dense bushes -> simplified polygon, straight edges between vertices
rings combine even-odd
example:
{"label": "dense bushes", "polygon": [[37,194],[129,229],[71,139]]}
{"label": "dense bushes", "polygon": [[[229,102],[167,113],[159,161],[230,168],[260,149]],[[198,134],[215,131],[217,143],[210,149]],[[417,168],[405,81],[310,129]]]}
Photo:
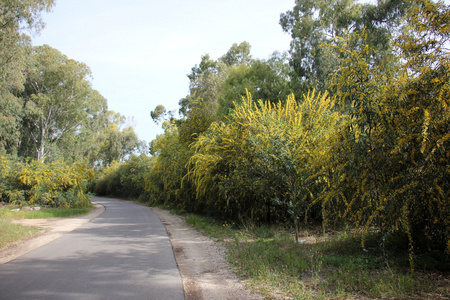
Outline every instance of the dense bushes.
{"label": "dense bushes", "polygon": [[20,205],[28,204],[33,205],[42,205],[54,207],[75,208],[85,207],[90,205],[90,197],[86,194],[89,181],[93,179],[93,173],[84,165],[76,163],[68,165],[62,161],[57,161],[50,163],[46,163],[36,160],[24,162],[9,159],[5,157],[0,157],[0,197],[1,201]]}
{"label": "dense bushes", "polygon": [[339,125],[341,117],[332,111],[335,102],[326,95],[311,93],[298,103],[292,94],[284,103],[254,102],[249,93],[246,99],[231,112],[228,123],[214,123],[191,147],[194,152],[190,160],[188,178],[193,181],[198,199],[204,199],[205,203],[214,214],[229,218],[248,217],[261,221],[286,220],[296,217],[304,217],[307,207],[321,182],[318,182],[314,176],[319,165],[318,160],[329,131]]}
{"label": "dense bushes", "polygon": [[110,196],[131,199],[148,199],[144,187],[145,185],[144,178],[149,173],[153,163],[153,158],[143,155],[139,156],[133,156],[127,161],[120,163],[115,161],[106,167],[97,172],[96,179],[90,187],[91,191],[100,196]]}

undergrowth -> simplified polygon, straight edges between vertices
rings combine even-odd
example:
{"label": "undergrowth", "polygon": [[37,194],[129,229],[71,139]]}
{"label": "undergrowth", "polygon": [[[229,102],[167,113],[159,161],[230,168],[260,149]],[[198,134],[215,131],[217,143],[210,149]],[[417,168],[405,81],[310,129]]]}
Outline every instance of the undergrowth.
{"label": "undergrowth", "polygon": [[448,257],[434,253],[423,253],[416,257],[416,271],[413,275],[409,271],[409,261],[407,249],[398,244],[402,240],[388,242],[382,247],[376,243],[379,239],[376,232],[367,237],[364,250],[361,246],[361,238],[357,233],[344,230],[324,234],[320,229],[306,228],[300,232],[299,244],[295,242],[291,229],[273,226],[247,226],[243,227],[227,223],[219,223],[211,219],[188,214],[185,219],[189,224],[213,238],[224,242],[228,250],[228,259],[240,277],[247,280],[253,288],[268,298],[319,299],[341,298],[346,299],[380,299],[384,298],[407,299],[446,299],[450,297],[449,276],[450,269]]}
{"label": "undergrowth", "polygon": [[0,251],[6,248],[10,245],[21,240],[28,238],[32,236],[41,230],[41,229],[34,227],[29,226],[25,226],[18,224],[14,224],[9,220],[0,219]]}
{"label": "undergrowth", "polygon": [[51,208],[42,208],[41,210],[19,211],[13,211],[11,206],[0,208],[0,219],[25,219],[48,218],[61,218],[72,217],[82,215],[89,213],[92,209],[92,204],[90,207],[84,208],[71,208],[67,209]]}

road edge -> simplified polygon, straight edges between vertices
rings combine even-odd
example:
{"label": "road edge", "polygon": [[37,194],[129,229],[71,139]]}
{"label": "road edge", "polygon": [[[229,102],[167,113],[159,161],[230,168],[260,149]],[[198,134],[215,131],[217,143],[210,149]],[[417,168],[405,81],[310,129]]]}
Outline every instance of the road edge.
{"label": "road edge", "polygon": [[0,265],[7,263],[27,253],[53,241],[59,238],[65,234],[78,228],[96,218],[105,211],[105,207],[101,204],[96,202],[92,202],[94,208],[92,211],[85,215],[74,218],[66,219],[65,218],[57,219],[55,223],[50,228],[42,227],[38,228],[48,229],[22,242],[18,242],[18,244],[0,251]]}

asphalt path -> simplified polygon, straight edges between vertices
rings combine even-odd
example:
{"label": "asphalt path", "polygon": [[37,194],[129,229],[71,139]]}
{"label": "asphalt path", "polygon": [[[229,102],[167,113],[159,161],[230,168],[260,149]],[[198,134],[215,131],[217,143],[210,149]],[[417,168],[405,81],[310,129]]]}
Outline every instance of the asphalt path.
{"label": "asphalt path", "polygon": [[95,198],[92,200],[105,206],[105,212],[90,222],[67,234],[6,264],[0,265],[0,299],[185,299],[181,278],[166,230],[157,215],[149,208],[129,202],[102,198]]}

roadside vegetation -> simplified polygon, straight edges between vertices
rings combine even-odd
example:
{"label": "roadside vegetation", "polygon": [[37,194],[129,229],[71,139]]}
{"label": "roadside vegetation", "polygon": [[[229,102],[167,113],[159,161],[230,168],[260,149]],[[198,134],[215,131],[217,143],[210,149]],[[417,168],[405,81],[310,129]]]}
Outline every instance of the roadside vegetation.
{"label": "roadside vegetation", "polygon": [[[283,296],[321,298],[425,298],[448,297],[450,250],[450,166],[450,72],[448,44],[450,40],[450,8],[444,3],[424,0],[410,1],[380,1],[375,4],[362,4],[355,1],[322,1],[302,0],[296,2],[293,9],[281,15],[280,24],[292,37],[290,53],[275,53],[267,60],[251,58],[249,43],[235,44],[217,60],[205,54],[189,75],[189,94],[179,101],[180,118],[160,104],[150,114],[165,131],[150,143],[151,159],[144,174],[139,174],[139,158],[102,170],[92,189],[127,198],[126,189],[131,198],[147,199],[150,205],[160,205],[210,218],[200,222],[207,232],[209,227],[221,234],[229,247],[230,259],[241,276],[250,278],[253,285],[268,289],[267,295],[281,289]],[[137,179],[137,190],[129,189],[132,177]]]}
{"label": "roadside vegetation", "polygon": [[20,224],[11,223],[12,220],[23,219],[59,218],[68,218],[87,214],[91,211],[92,207],[78,208],[41,208],[40,210],[20,211],[13,211],[19,207],[19,206],[2,203],[0,203],[0,250],[5,249],[17,243],[39,234],[43,229],[31,226],[24,226]]}
{"label": "roadside vegetation", "polygon": [[299,243],[295,241],[293,228],[277,226],[238,226],[228,223],[220,223],[211,219],[195,215],[185,215],[186,220],[191,226],[217,240],[223,242],[228,251],[228,259],[242,279],[246,279],[248,286],[269,299],[275,298],[312,299],[447,299],[450,295],[450,286],[447,274],[450,270],[450,264],[442,264],[442,255],[436,252],[420,255],[416,261],[416,272],[413,277],[409,272],[408,251],[403,241],[407,237],[398,237],[389,239],[383,249],[379,246],[377,233],[371,233],[366,238],[366,249],[361,249],[360,232],[348,229],[344,229],[323,233],[322,228],[313,226],[304,227],[299,230]]}
{"label": "roadside vegetation", "polygon": [[12,211],[18,206],[5,206],[2,208],[0,208],[0,219],[28,219],[61,218],[66,218],[78,216],[88,214],[92,209],[92,204],[90,207],[80,208],[60,209],[62,208],[41,208],[40,210],[22,211]]}
{"label": "roadside vegetation", "polygon": [[347,0],[296,0],[293,9],[281,14],[280,25],[292,38],[291,47],[287,53],[274,53],[267,59],[252,58],[249,42],[236,43],[222,56],[216,59],[205,53],[188,75],[189,93],[179,101],[178,113],[159,104],[149,115],[165,130],[149,144],[150,158],[124,116],[108,110],[106,100],[90,86],[91,73],[85,64],[72,60],[49,46],[32,47],[25,32],[37,33],[40,28],[40,12],[53,6],[54,0],[11,1],[0,8],[0,21],[5,27],[0,33],[0,200],[20,206],[31,205],[69,209],[90,207],[88,191],[101,195],[133,199],[211,218],[190,221],[201,224],[204,231],[213,230],[229,247],[230,259],[243,277],[251,278],[252,284],[286,296],[320,298],[415,298],[448,297],[450,248],[450,7],[443,2],[426,0],[379,0],[376,4]]}
{"label": "roadside vegetation", "polygon": [[4,219],[0,217],[0,251],[7,248],[15,243],[22,241],[33,236],[41,231],[39,228],[30,226],[25,226],[18,224],[14,224],[9,220]]}

